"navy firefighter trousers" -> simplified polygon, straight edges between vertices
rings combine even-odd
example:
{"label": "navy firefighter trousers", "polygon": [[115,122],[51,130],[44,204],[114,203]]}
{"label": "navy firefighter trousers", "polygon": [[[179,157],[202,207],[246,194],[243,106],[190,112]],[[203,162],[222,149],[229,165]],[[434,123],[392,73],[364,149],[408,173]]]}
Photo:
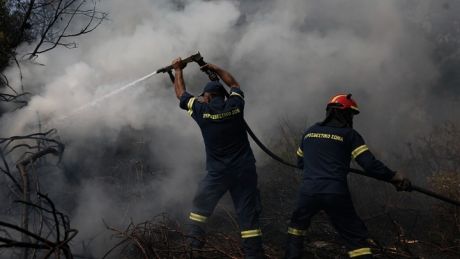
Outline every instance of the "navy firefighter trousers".
{"label": "navy firefighter trousers", "polygon": [[303,250],[303,240],[306,235],[312,217],[323,209],[330,219],[332,224],[343,239],[348,250],[348,254],[350,258],[364,259],[365,258],[372,258],[372,254],[367,241],[368,237],[368,232],[366,227],[356,213],[350,195],[348,194],[327,194],[321,193],[313,194],[300,192],[298,204],[296,209],[292,215],[290,224],[288,230],[288,240],[285,258],[293,259],[294,258],[302,258]]}
{"label": "navy firefighter trousers", "polygon": [[200,183],[196,194],[193,201],[193,207],[189,217],[191,224],[190,234],[199,239],[204,237],[204,224],[209,216],[211,215],[218,202],[225,193],[229,191],[235,207],[241,234],[244,252],[247,258],[259,258],[263,257],[262,241],[261,237],[262,235],[259,223],[259,216],[261,209],[259,192],[257,188],[257,176],[254,162],[240,167],[218,171],[209,171],[205,177]]}

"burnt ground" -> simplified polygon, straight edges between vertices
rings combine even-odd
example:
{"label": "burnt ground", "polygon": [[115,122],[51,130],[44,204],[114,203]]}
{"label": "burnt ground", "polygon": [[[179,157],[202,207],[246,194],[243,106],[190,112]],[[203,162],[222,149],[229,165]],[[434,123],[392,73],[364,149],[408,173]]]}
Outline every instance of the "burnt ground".
{"label": "burnt ground", "polygon": [[[456,212],[449,207],[429,198],[413,193],[397,193],[392,186],[370,179],[364,179],[351,175],[350,184],[357,211],[364,221],[369,230],[373,249],[376,258],[460,258],[460,244],[459,225],[455,223]],[[242,258],[243,255],[239,245],[239,231],[230,197],[226,194],[219,204],[207,225],[207,245],[200,251],[191,251],[186,245],[185,238],[186,220],[170,215],[160,215],[150,221],[138,224],[133,224],[122,230],[111,229],[115,237],[126,242],[109,253],[109,258],[118,258],[121,254],[127,258],[195,258]],[[284,246],[288,222],[295,205],[297,189],[300,182],[300,173],[283,169],[273,163],[264,168],[258,168],[260,189],[262,196],[263,211],[261,217],[262,228],[266,253],[269,258],[283,258]],[[339,236],[328,220],[327,215],[321,212],[313,218],[305,243],[305,258],[347,258],[345,248]]]}

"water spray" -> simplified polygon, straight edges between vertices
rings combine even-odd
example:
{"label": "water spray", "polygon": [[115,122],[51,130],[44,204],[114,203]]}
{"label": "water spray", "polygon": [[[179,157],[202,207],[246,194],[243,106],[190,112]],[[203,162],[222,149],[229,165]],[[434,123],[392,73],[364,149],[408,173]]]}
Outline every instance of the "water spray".
{"label": "water spray", "polygon": [[102,96],[98,98],[97,98],[91,102],[84,105],[78,108],[63,116],[57,118],[56,121],[61,121],[67,119],[84,111],[90,108],[92,108],[103,101],[120,93],[132,87],[158,73],[158,71],[155,71],[138,79],[121,87]]}
{"label": "water spray", "polygon": [[[85,104],[78,108],[63,116],[57,118],[53,121],[60,121],[65,120],[82,112],[94,107],[100,103],[112,97],[121,93],[130,88],[135,86],[151,77],[156,74],[163,73],[168,73],[173,83],[175,79],[172,73],[172,69],[174,68],[170,65],[159,69],[153,72],[135,80],[125,85],[102,96],[97,98],[89,103]],[[195,62],[202,66],[206,65],[199,51],[197,53],[190,56],[182,60],[182,64],[185,66],[191,62]],[[209,75],[211,80],[217,80],[218,80],[216,75],[210,71],[207,71],[208,75]],[[210,77],[214,76],[214,79]]]}

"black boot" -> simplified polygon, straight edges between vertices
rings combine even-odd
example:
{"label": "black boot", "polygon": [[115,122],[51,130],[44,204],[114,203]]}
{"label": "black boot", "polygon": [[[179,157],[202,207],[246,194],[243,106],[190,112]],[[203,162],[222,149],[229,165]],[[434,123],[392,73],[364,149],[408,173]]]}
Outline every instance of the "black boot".
{"label": "black boot", "polygon": [[204,246],[205,242],[205,231],[202,226],[201,226],[197,224],[189,224],[188,227],[188,233],[187,242],[191,247],[193,249],[200,249]]}
{"label": "black boot", "polygon": [[301,236],[288,235],[288,239],[287,241],[286,248],[285,259],[298,259],[302,258],[303,250],[303,242],[304,238],[305,237]]}
{"label": "black boot", "polygon": [[242,242],[243,244],[243,248],[245,255],[244,259],[264,259],[265,257],[264,251],[262,245],[262,239],[259,235],[258,237],[244,238]]}

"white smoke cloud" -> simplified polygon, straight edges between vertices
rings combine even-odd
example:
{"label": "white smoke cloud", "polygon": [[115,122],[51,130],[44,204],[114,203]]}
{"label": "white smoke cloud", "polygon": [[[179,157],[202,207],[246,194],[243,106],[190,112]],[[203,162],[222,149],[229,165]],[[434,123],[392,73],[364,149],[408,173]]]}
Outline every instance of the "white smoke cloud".
{"label": "white smoke cloud", "polygon": [[[242,84],[248,99],[247,120],[259,126],[261,131],[269,131],[281,116],[299,120],[307,118],[321,119],[324,104],[330,96],[338,92],[352,92],[363,108],[363,112],[359,119],[367,122],[365,128],[385,120],[395,127],[402,122],[390,113],[382,113],[375,117],[374,111],[388,110],[387,102],[393,102],[392,110],[393,114],[405,114],[407,125],[423,122],[424,114],[409,112],[425,100],[424,89],[436,79],[437,73],[431,62],[429,45],[421,31],[412,30],[398,1],[373,2],[365,1],[288,1],[267,1],[241,4],[235,1],[135,1],[102,1],[100,8],[110,13],[110,18],[95,32],[80,39],[78,50],[61,49],[44,54],[38,60],[47,66],[25,65],[24,85],[34,91],[40,85],[39,95],[33,98],[28,107],[4,118],[2,130],[6,135],[31,130],[26,126],[36,118],[37,112],[46,119],[60,117],[133,80],[169,63],[172,58],[179,55],[185,56],[200,50],[208,61],[219,63],[232,72]],[[88,135],[100,126],[117,128],[128,125],[137,129],[150,126],[175,127],[187,123],[178,107],[166,76],[157,75],[125,93],[114,97],[60,125],[51,125],[59,128],[73,126],[68,134]],[[198,92],[205,79],[193,64],[186,69],[187,84],[194,92]],[[263,7],[258,10],[251,6]]]}

